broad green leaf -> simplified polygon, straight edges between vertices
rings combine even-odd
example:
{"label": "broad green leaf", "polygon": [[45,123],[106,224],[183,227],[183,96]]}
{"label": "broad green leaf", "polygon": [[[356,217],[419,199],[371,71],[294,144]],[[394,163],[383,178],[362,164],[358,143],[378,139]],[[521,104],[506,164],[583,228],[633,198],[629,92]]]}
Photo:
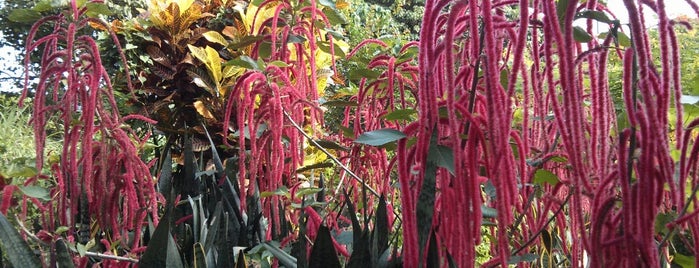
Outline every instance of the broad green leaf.
{"label": "broad green leaf", "polygon": [[575,15],[575,19],[578,19],[583,18],[596,20],[600,22],[611,24],[613,22],[612,21],[604,12],[595,10],[585,10],[580,12],[579,12]]}
{"label": "broad green leaf", "polygon": [[113,12],[105,3],[90,2],[85,5],[86,9],[86,15],[89,17],[97,17],[101,15],[110,16],[108,15],[113,15]]}
{"label": "broad green leaf", "polygon": [[385,115],[384,114],[383,118],[390,121],[395,120],[414,120],[413,115],[417,114],[417,110],[413,109],[397,109]]}
{"label": "broad green leaf", "polygon": [[453,150],[447,146],[437,145],[433,146],[432,143],[430,146],[427,160],[430,161],[438,166],[446,169],[453,175],[455,174],[454,161]]}
{"label": "broad green leaf", "polygon": [[379,77],[381,73],[370,69],[364,68],[358,68],[356,69],[351,69],[349,74],[349,78],[356,81],[360,80],[363,78],[371,79],[375,79]]}
{"label": "broad green leaf", "polygon": [[500,83],[504,89],[507,89],[509,85],[509,72],[508,68],[502,68],[500,72],[500,78],[499,76]]}
{"label": "broad green leaf", "polygon": [[535,173],[533,179],[532,178],[532,183],[544,186],[544,182],[550,184],[551,186],[555,186],[559,183],[560,179],[553,173],[547,170],[542,169],[538,169]]}
{"label": "broad green leaf", "polygon": [[238,58],[231,60],[226,63],[226,65],[232,65],[242,67],[251,70],[261,70],[260,65],[259,67],[258,62],[248,56],[243,55]]}
{"label": "broad green leaf", "polygon": [[206,51],[204,48],[202,48],[189,44],[187,45],[190,51],[192,56],[201,62],[206,64],[208,59]]}
{"label": "broad green leaf", "polygon": [[582,28],[578,26],[574,26],[576,27],[573,27],[573,36],[575,41],[582,43],[586,43],[592,40],[592,36],[588,33]]}
{"label": "broad green leaf", "polygon": [[340,10],[331,8],[325,8],[324,7],[323,12],[325,14],[329,21],[331,25],[343,25],[348,23],[347,18],[344,16]]}
{"label": "broad green leaf", "polygon": [[618,40],[620,45],[624,47],[631,47],[631,39],[623,32],[618,32],[617,35]]}
{"label": "broad green leaf", "polygon": [[679,253],[675,253],[672,257],[672,263],[680,266],[683,268],[693,268],[697,267],[695,266],[696,260],[695,262],[696,257],[694,256],[689,256],[683,255]]}
{"label": "broad green leaf", "polygon": [[227,46],[229,42],[225,39],[225,37],[218,32],[216,31],[209,31],[203,34],[203,36],[209,41],[213,43],[217,43],[223,45],[223,46]]}
{"label": "broad green leaf", "polygon": [[290,34],[287,40],[287,43],[296,43],[301,44],[306,42],[307,40],[304,36],[292,34]]}
{"label": "broad green leaf", "polygon": [[30,197],[39,199],[43,201],[50,201],[51,199],[49,192],[47,189],[37,186],[20,186],[18,187],[23,193],[23,194]]}
{"label": "broad green leaf", "polygon": [[2,246],[3,252],[9,262],[15,267],[42,267],[41,263],[38,257],[29,246],[25,240],[23,240],[19,233],[1,212],[0,215],[0,246]]}
{"label": "broad green leaf", "polygon": [[13,178],[29,178],[37,175],[38,170],[37,172],[36,168],[30,166],[14,164],[8,166],[7,169],[1,172],[4,177]]}
{"label": "broad green leaf", "polygon": [[172,217],[170,212],[168,211],[161,219],[152,236],[143,255],[139,261],[139,267],[168,267],[179,268],[184,267],[176,244],[170,232],[170,229]]}
{"label": "broad green leaf", "polygon": [[384,129],[380,129],[372,131],[365,132],[358,137],[354,142],[357,143],[373,146],[381,146],[391,142],[394,142],[407,136],[405,134],[397,130],[385,128]]}
{"label": "broad green leaf", "polygon": [[560,24],[562,24],[565,18],[564,17],[564,16],[569,5],[569,0],[558,0],[557,7],[556,6],[557,16]]}
{"label": "broad green leaf", "polygon": [[42,16],[40,12],[35,10],[29,9],[15,9],[10,12],[10,13],[8,17],[9,20],[14,22],[25,23],[32,23],[42,18]]}
{"label": "broad green leaf", "polygon": [[321,225],[318,230],[317,235],[312,248],[309,258],[309,268],[341,267],[339,259],[333,243],[331,234],[329,228],[323,225]]}
{"label": "broad green leaf", "polygon": [[322,41],[317,43],[319,49],[324,52],[330,54],[333,52],[335,57],[345,58],[347,56],[337,43],[333,43],[333,51],[331,51],[330,46],[330,42],[328,41]]}
{"label": "broad green leaf", "polygon": [[277,60],[277,61],[270,62],[269,65],[270,65],[282,68],[290,67],[290,65],[285,62]]}
{"label": "broad green leaf", "polygon": [[310,145],[316,147],[316,144],[321,147],[325,149],[339,150],[344,151],[349,151],[350,149],[335,142],[334,141],[326,140],[320,139],[322,140],[316,140],[315,143],[310,143]]}

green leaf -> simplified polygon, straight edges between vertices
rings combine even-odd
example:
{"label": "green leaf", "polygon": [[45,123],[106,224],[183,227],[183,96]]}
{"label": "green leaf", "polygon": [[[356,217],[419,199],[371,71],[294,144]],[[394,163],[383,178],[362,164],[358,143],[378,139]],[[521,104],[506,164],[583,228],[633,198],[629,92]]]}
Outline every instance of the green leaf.
{"label": "green leaf", "polygon": [[339,150],[344,151],[349,151],[350,149],[335,142],[334,141],[326,140],[320,139],[322,140],[315,140],[315,143],[311,143],[310,142],[311,146],[317,147],[316,144],[321,147],[325,149]]}
{"label": "green leaf", "polygon": [[206,260],[206,253],[201,243],[198,242],[193,245],[193,260],[194,262],[193,267],[198,268],[204,268],[209,267]]}
{"label": "green leaf", "polygon": [[394,142],[401,139],[406,137],[405,134],[397,130],[385,128],[362,133],[358,138],[353,141],[357,143],[373,146],[381,146],[391,142]]}
{"label": "green leaf", "polygon": [[618,31],[617,36],[619,43],[619,45],[625,47],[631,47],[631,39],[623,32],[619,32]]}
{"label": "green leaf", "polygon": [[427,160],[430,161],[438,166],[446,169],[453,175],[455,174],[454,161],[453,150],[446,146],[438,145],[434,146],[431,144],[429,149],[428,156]]}
{"label": "green leaf", "polygon": [[306,42],[307,40],[304,36],[292,34],[290,34],[288,38],[287,43],[296,43],[301,44]]}
{"label": "green leaf", "polygon": [[[317,43],[318,47],[320,50],[329,54],[332,54],[330,47],[330,42],[328,41],[322,41]],[[347,56],[344,52],[340,47],[340,46],[335,43],[333,43],[334,56],[337,57],[344,58]]]}
{"label": "green leaf", "polygon": [[14,164],[16,165],[9,165],[5,171],[2,171],[2,175],[5,177],[12,178],[28,178],[36,176],[38,171],[34,167],[25,165],[20,165]]}
{"label": "green leaf", "polygon": [[68,248],[64,240],[59,238],[55,243],[56,259],[57,265],[58,263],[57,267],[66,268],[70,268],[75,267],[71,256],[68,251]]}
{"label": "green leaf", "polygon": [[9,20],[14,22],[25,23],[32,23],[42,18],[41,12],[30,9],[15,9],[10,12],[10,13],[8,17]]}
{"label": "green leaf", "polygon": [[547,170],[541,169],[539,169],[535,172],[533,180],[531,181],[535,184],[542,185],[543,187],[544,183],[547,183],[552,186],[556,186],[559,183],[560,179],[553,173]]}
{"label": "green leaf", "polygon": [[347,18],[337,9],[329,8],[325,8],[324,7],[323,12],[325,14],[329,21],[331,25],[343,25],[348,24]]}
{"label": "green leaf", "polygon": [[578,26],[575,26],[573,29],[573,36],[575,41],[582,43],[586,43],[592,40],[592,36],[588,33],[582,28]]}
{"label": "green leaf", "polygon": [[680,266],[683,268],[693,268],[697,266],[695,266],[696,260],[695,262],[696,257],[694,256],[687,256],[677,253],[675,253],[672,257],[672,264],[675,264]]}
{"label": "green leaf", "polygon": [[172,219],[171,212],[168,211],[161,219],[152,236],[143,255],[139,261],[139,267],[167,267],[180,268],[184,267],[176,244],[170,232],[171,221]]}
{"label": "green leaf", "polygon": [[557,16],[560,24],[562,24],[565,18],[564,17],[564,16],[569,5],[569,0],[558,0],[557,7],[556,6]]}
{"label": "green leaf", "polygon": [[261,70],[260,65],[259,67],[258,62],[248,56],[243,55],[239,57],[239,58],[231,60],[226,63],[226,65],[233,65],[245,68],[251,70]]}
{"label": "green leaf", "polygon": [[483,219],[484,218],[497,218],[497,210],[493,208],[488,207],[484,205],[481,205],[481,210]]}
{"label": "green leaf", "polygon": [[604,12],[595,10],[585,10],[580,12],[579,12],[575,15],[575,19],[578,19],[583,18],[596,20],[600,22],[611,24],[613,22],[612,21]]}
{"label": "green leaf", "polygon": [[437,132],[433,131],[430,141],[428,154],[427,158],[428,160],[425,167],[423,182],[421,186],[418,198],[416,211],[418,230],[418,239],[420,256],[419,260],[422,262],[426,256],[423,255],[424,250],[428,245],[428,240],[429,236],[432,231],[432,227],[434,212],[434,206],[436,198],[436,178],[438,167],[435,162],[429,160],[439,158],[434,154],[438,152],[436,149],[438,145],[437,140]]}
{"label": "green leaf", "polygon": [[114,14],[114,13],[106,4],[102,3],[92,2],[90,2],[85,5],[86,9],[86,15],[93,18],[102,15],[109,16]]}
{"label": "green leaf", "polygon": [[38,256],[34,253],[27,243],[22,238],[19,233],[1,212],[0,215],[0,245],[2,246],[3,252],[7,259],[9,260],[13,267],[40,267],[42,266]]}
{"label": "green leaf", "polygon": [[315,194],[323,190],[322,188],[313,187],[309,187],[307,188],[302,188],[298,190],[295,194],[296,194],[296,197],[300,197],[304,196],[311,195]]}
{"label": "green leaf", "polygon": [[352,80],[357,81],[362,79],[363,78],[371,79],[375,79],[379,77],[381,73],[370,69],[364,68],[359,68],[355,69],[351,69],[349,73],[349,78]]}
{"label": "green leaf", "polygon": [[502,68],[504,69],[501,69],[499,80],[500,80],[500,84],[502,85],[504,89],[507,89],[509,85],[509,70],[506,68]]}
{"label": "green leaf", "polygon": [[21,186],[17,187],[23,192],[23,194],[29,197],[35,198],[39,199],[43,201],[50,201],[51,199],[49,192],[47,189],[37,186]]}
{"label": "green leaf", "polygon": [[341,267],[341,265],[336,251],[334,246],[329,228],[323,225],[321,225],[318,229],[317,235],[312,248],[309,258],[309,268],[324,268]]}
{"label": "green leaf", "polygon": [[382,115],[383,119],[391,121],[396,120],[414,120],[413,115],[417,114],[417,110],[413,109],[397,109],[383,116]]}
{"label": "green leaf", "polygon": [[277,60],[277,61],[270,62],[269,65],[276,66],[276,67],[285,68],[290,66],[290,65],[282,61]]}
{"label": "green leaf", "polygon": [[296,258],[295,258],[279,248],[275,246],[269,242],[263,242],[262,244],[265,248],[268,251],[275,257],[278,259],[279,263],[283,264],[286,267],[291,268],[295,268],[297,267],[296,262],[297,262]]}
{"label": "green leaf", "polygon": [[384,195],[381,195],[380,198],[379,203],[376,210],[375,223],[372,234],[372,259],[373,267],[379,267],[380,258],[383,254],[382,253],[386,252],[388,248],[389,232],[388,213],[386,200]]}

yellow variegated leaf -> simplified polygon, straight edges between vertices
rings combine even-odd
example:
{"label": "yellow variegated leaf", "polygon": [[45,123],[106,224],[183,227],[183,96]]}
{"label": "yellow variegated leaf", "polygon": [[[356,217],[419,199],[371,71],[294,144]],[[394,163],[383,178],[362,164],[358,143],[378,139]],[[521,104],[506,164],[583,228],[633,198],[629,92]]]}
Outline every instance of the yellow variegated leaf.
{"label": "yellow variegated leaf", "polygon": [[197,112],[205,118],[208,119],[214,119],[214,117],[212,113],[206,108],[204,104],[201,100],[198,100],[194,102],[194,106]]}
{"label": "yellow variegated leaf", "polygon": [[207,40],[211,42],[220,44],[224,46],[226,46],[228,45],[228,41],[219,33],[215,31],[210,31],[203,34],[203,35]]}
{"label": "yellow variegated leaf", "polygon": [[201,62],[206,64],[207,58],[207,54],[205,50],[205,49],[188,44],[188,47],[191,53],[191,55]]}
{"label": "yellow variegated leaf", "polygon": [[206,54],[207,58],[206,62],[210,72],[211,72],[212,76],[218,85],[222,78],[221,67],[221,60],[219,55],[217,51],[211,47],[207,46],[205,49]]}
{"label": "yellow variegated leaf", "polygon": [[342,0],[338,0],[336,3],[336,8],[343,10],[343,9],[347,9],[350,5],[348,1]]}
{"label": "yellow variegated leaf", "polygon": [[184,14],[190,7],[194,2],[196,0],[176,0],[172,2],[174,2],[178,4],[180,11],[180,15]]}

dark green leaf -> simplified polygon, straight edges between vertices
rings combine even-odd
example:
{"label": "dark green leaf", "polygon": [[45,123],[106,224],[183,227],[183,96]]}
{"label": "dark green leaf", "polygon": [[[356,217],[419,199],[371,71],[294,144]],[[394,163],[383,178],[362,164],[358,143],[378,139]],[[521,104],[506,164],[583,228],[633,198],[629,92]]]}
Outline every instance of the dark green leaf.
{"label": "dark green leaf", "polygon": [[297,191],[296,192],[296,197],[298,197],[315,194],[323,190],[321,189],[323,188],[312,187],[308,187],[310,188],[302,188]]}
{"label": "dark green leaf", "polygon": [[71,256],[69,253],[68,248],[64,240],[59,238],[55,243],[56,257],[57,267],[62,268],[70,268],[74,267],[74,264]]}
{"label": "dark green leaf", "polygon": [[379,266],[380,259],[379,259],[388,248],[389,233],[388,218],[388,214],[386,201],[385,196],[381,195],[378,206],[376,211],[375,222],[372,235],[372,261],[374,268]]}
{"label": "dark green leaf", "polygon": [[301,173],[307,171],[315,169],[329,168],[334,166],[335,165],[331,162],[320,162],[322,163],[317,163],[301,167],[295,171],[298,173]]}
{"label": "dark green leaf", "polygon": [[386,120],[413,120],[413,115],[417,114],[417,110],[413,109],[397,109],[385,115],[382,117]]}
{"label": "dark green leaf", "polygon": [[242,67],[251,70],[261,70],[260,65],[259,67],[258,62],[248,56],[243,55],[239,57],[239,58],[231,60],[226,63],[226,65],[232,65]]}
{"label": "dark green leaf", "polygon": [[391,142],[394,142],[407,136],[405,134],[397,130],[385,128],[367,132],[365,132],[358,137],[354,142],[367,145],[374,146],[381,146]]}
{"label": "dark green leaf", "polygon": [[296,43],[301,44],[306,42],[307,40],[304,36],[298,35],[290,34],[287,40],[287,43]]}
{"label": "dark green leaf", "polygon": [[376,79],[382,74],[378,72],[370,69],[364,68],[358,68],[356,69],[351,69],[349,73],[349,78],[352,80],[357,81],[362,79],[363,78],[372,79]]}
{"label": "dark green leaf", "polygon": [[339,150],[344,151],[349,151],[350,149],[337,143],[333,141],[328,140],[324,140],[320,139],[322,140],[316,140],[315,143],[310,143],[313,147],[319,146],[325,149]]}
{"label": "dark green leaf", "polygon": [[25,23],[32,23],[42,18],[42,16],[40,12],[30,9],[15,9],[10,12],[10,13],[8,17],[9,20],[14,22]]}
{"label": "dark green leaf", "polygon": [[295,268],[297,267],[296,262],[297,262],[296,258],[293,257],[284,251],[269,242],[263,242],[262,244],[265,248],[268,251],[275,257],[278,259],[279,263],[289,268]]}
{"label": "dark green leaf", "polygon": [[434,230],[433,230],[429,239],[429,244],[427,258],[426,263],[426,267],[440,267],[441,265],[440,266],[439,248],[436,242],[436,236]]}
{"label": "dark green leaf", "polygon": [[29,197],[36,198],[45,201],[50,201],[51,199],[49,192],[47,189],[37,186],[20,186],[18,187],[23,193],[23,194]]}
{"label": "dark green leaf", "polygon": [[3,252],[14,268],[15,267],[42,267],[41,263],[38,257],[31,249],[27,243],[22,238],[18,232],[2,213],[0,213],[0,246],[2,244]]}
{"label": "dark green leaf", "polygon": [[438,166],[447,169],[453,176],[455,173],[454,162],[454,158],[452,149],[448,147],[440,145],[433,146],[431,145],[429,151],[427,160],[430,161]]}
{"label": "dark green leaf", "polygon": [[103,3],[90,2],[85,5],[86,9],[86,15],[89,17],[98,17],[99,15],[103,15],[108,16],[113,14],[112,10],[105,4]]}
{"label": "dark green leaf", "polygon": [[429,162],[429,159],[436,159],[439,157],[435,155],[437,152],[437,132],[433,131],[430,143],[430,149],[428,153],[426,166],[425,168],[423,182],[421,186],[418,198],[416,214],[417,218],[420,261],[424,260],[426,256],[423,255],[424,250],[428,245],[428,238],[432,230],[432,226],[434,211],[434,207],[436,196],[436,176],[438,167],[434,160]]}
{"label": "dark green leaf", "polygon": [[168,211],[161,219],[152,236],[143,255],[139,261],[139,267],[168,267],[179,268],[184,267],[178,250],[175,242],[170,232],[170,227],[172,219],[171,213]]}
{"label": "dark green leaf", "polygon": [[497,218],[497,210],[493,208],[488,207],[484,205],[482,205],[481,208],[483,218]]}
{"label": "dark green leaf", "polygon": [[569,0],[558,0],[556,11],[557,11],[557,15],[560,25],[564,20],[565,19],[564,17],[566,13],[566,11],[569,5]]}
{"label": "dark green leaf", "polygon": [[610,24],[612,21],[604,12],[595,10],[586,10],[579,12],[575,15],[575,19],[578,19],[583,18],[597,20],[597,21]]}
{"label": "dark green leaf", "polygon": [[257,42],[265,39],[265,37],[263,36],[256,36],[246,35],[246,36],[242,38],[236,42],[230,45],[229,48],[234,49],[239,49],[248,46]]}
{"label": "dark green leaf", "polygon": [[319,49],[324,52],[331,54],[334,52],[334,56],[336,57],[345,58],[346,56],[344,52],[340,47],[340,46],[335,43],[333,43],[333,51],[331,51],[330,46],[330,42],[328,41],[322,41],[317,43]]}
{"label": "dark green leaf", "polygon": [[586,43],[592,40],[592,36],[588,33],[582,28],[578,26],[575,26],[573,29],[573,36],[575,41],[582,43]]}
{"label": "dark green leaf", "polygon": [[238,255],[236,263],[236,268],[247,268],[247,265],[245,255],[243,250],[239,250]]}
{"label": "dark green leaf", "polygon": [[544,183],[547,183],[553,186],[555,186],[559,183],[560,179],[553,173],[547,170],[541,169],[539,169],[535,172],[533,180],[532,178],[532,183],[540,185],[544,185]]}
{"label": "dark green leaf", "polygon": [[321,225],[318,230],[317,235],[310,254],[309,261],[309,268],[328,268],[341,267],[341,265],[336,252],[334,246],[329,228],[323,225]]}
{"label": "dark green leaf", "polygon": [[550,233],[546,230],[542,230],[541,235],[542,242],[543,244],[547,254],[551,254],[552,244],[552,239]]}

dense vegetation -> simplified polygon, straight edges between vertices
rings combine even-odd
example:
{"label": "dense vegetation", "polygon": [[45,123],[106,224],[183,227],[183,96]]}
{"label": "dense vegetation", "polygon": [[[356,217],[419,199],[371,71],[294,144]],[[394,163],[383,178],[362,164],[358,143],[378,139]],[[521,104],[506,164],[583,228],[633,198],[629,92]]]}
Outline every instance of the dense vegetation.
{"label": "dense vegetation", "polygon": [[[549,0],[491,1],[360,1],[193,0],[59,1],[41,0],[28,7],[8,0],[0,18],[13,33],[7,40],[25,39],[23,96],[2,95],[2,125],[13,130],[1,134],[0,185],[0,238],[4,262],[16,267],[56,266],[227,267],[384,267],[561,266],[622,267],[697,266],[699,219],[695,208],[699,171],[698,119],[696,62],[683,60],[696,56],[696,23],[686,18],[668,19],[663,2],[624,0],[631,22],[622,25],[602,1]],[[648,32],[642,10],[651,9],[658,17],[658,27]],[[9,108],[8,103],[21,103],[23,108]]]}

